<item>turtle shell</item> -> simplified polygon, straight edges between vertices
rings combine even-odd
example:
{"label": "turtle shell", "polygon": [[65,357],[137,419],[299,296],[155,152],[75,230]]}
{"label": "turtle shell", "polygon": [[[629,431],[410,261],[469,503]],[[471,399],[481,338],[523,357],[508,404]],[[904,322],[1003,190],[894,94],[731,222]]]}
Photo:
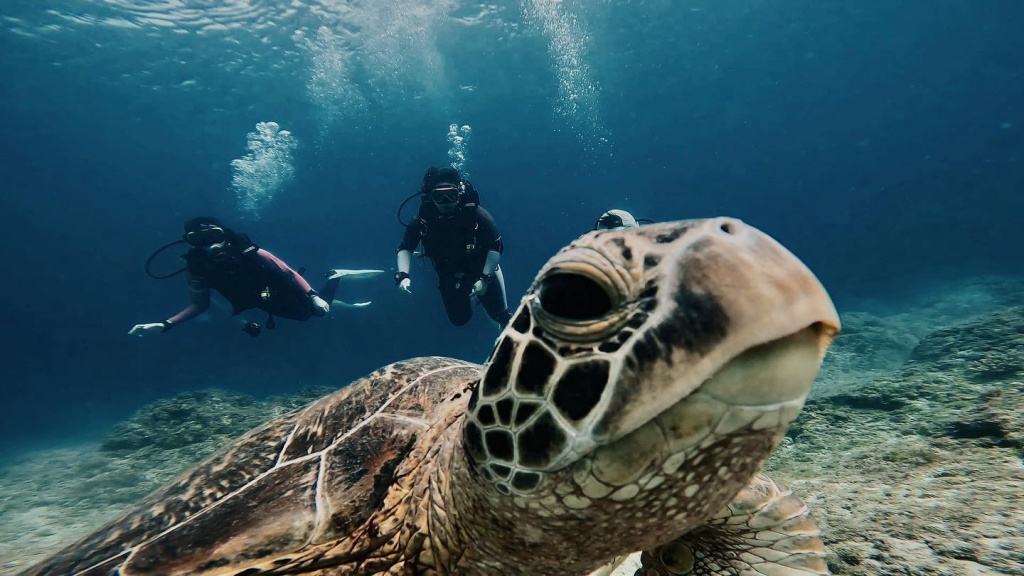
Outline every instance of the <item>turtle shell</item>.
{"label": "turtle shell", "polygon": [[381,505],[397,474],[410,473],[401,467],[410,455],[427,449],[433,435],[424,433],[436,422],[464,409],[472,386],[479,378],[480,366],[448,358],[419,358],[387,366],[307,407],[275,419],[250,432],[167,485],[118,518],[24,574],[59,575],[223,574],[250,573],[245,567],[260,564],[284,565],[291,562],[287,555],[321,543],[342,539],[364,524]]}

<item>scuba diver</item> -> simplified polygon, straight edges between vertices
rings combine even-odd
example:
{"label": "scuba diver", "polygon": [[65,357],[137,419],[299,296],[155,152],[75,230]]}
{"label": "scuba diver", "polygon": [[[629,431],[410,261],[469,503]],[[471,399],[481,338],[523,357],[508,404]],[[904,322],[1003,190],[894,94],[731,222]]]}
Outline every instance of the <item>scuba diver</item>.
{"label": "scuba diver", "polygon": [[512,316],[507,304],[503,273],[498,263],[504,250],[501,236],[491,215],[479,205],[479,196],[472,184],[456,168],[440,166],[426,170],[420,191],[406,199],[402,206],[418,194],[422,201],[414,220],[407,224],[398,219],[407,228],[397,250],[397,271],[394,275],[395,285],[410,294],[411,279],[409,274],[412,255],[417,246],[422,244],[424,256],[431,262],[439,281],[438,287],[449,321],[457,327],[466,324],[472,316],[472,298],[476,298],[493,321],[503,328]]}
{"label": "scuba diver", "polygon": [[[254,244],[246,235],[234,232],[212,217],[194,217],[185,222],[183,239],[169,244],[157,250],[146,262],[146,273],[156,279],[166,279],[185,271],[191,304],[177,314],[161,322],[138,324],[129,331],[129,335],[145,336],[149,334],[167,332],[175,326],[197,316],[209,308],[211,288],[220,293],[233,307],[232,316],[250,309],[259,309],[268,313],[266,329],[275,328],[274,315],[303,322],[313,316],[324,317],[334,305],[345,307],[364,307],[371,302],[349,304],[333,299],[339,283],[342,278],[367,278],[383,274],[383,270],[332,270],[326,274],[328,280],[320,291],[313,290],[301,274],[270,253]],[[148,269],[152,261],[163,250],[180,243],[186,243],[191,247],[183,256],[185,267],[171,274],[156,276]],[[247,322],[242,330],[251,336],[259,336],[262,326],[255,322]]]}
{"label": "scuba diver", "polygon": [[593,230],[605,230],[628,229],[635,228],[643,224],[649,224],[655,222],[651,219],[645,218],[636,219],[632,214],[627,211],[619,209],[612,209],[603,213],[594,224]]}

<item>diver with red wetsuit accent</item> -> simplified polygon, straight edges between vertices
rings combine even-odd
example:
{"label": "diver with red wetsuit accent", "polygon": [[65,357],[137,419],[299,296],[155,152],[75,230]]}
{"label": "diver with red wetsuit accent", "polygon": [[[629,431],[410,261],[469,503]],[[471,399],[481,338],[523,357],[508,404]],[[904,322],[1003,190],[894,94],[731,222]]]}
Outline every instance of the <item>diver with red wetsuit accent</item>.
{"label": "diver with red wetsuit accent", "polygon": [[[162,322],[135,325],[128,334],[141,336],[153,332],[166,332],[178,324],[194,318],[210,307],[210,289],[220,293],[233,307],[233,316],[254,308],[268,312],[267,329],[274,328],[274,316],[303,322],[313,316],[324,317],[330,310],[332,302],[348,306],[366,306],[369,302],[350,305],[334,300],[339,281],[346,276],[362,278],[383,274],[378,270],[333,270],[327,274],[327,282],[319,292],[313,289],[300,273],[266,250],[255,245],[246,235],[234,232],[212,217],[196,217],[185,222],[184,240],[191,247],[183,257],[186,264],[184,269],[191,299],[190,305],[175,315]],[[252,336],[258,335],[262,327],[254,322],[250,322],[242,329]]]}

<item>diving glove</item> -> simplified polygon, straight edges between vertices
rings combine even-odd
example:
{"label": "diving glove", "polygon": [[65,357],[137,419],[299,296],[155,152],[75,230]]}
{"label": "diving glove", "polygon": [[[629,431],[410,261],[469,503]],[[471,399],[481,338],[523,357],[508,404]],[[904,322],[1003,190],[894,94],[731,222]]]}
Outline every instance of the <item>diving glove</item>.
{"label": "diving glove", "polygon": [[128,335],[134,335],[139,337],[143,337],[149,335],[164,332],[167,324],[163,322],[158,322],[156,323],[136,324],[128,333]]}
{"label": "diving glove", "polygon": [[326,315],[330,310],[330,304],[323,299],[318,295],[314,295],[311,299],[312,304],[319,315]]}
{"label": "diving glove", "polygon": [[487,290],[487,283],[485,278],[481,278],[474,283],[472,287],[472,291],[471,295],[478,297],[482,296]]}

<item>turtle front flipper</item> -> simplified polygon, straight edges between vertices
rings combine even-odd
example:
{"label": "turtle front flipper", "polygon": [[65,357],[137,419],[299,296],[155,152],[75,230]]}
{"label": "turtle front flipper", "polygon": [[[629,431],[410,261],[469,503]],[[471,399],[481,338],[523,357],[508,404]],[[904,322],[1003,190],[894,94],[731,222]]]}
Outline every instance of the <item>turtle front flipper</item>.
{"label": "turtle front flipper", "polygon": [[816,523],[806,504],[786,486],[760,473],[734,499],[726,508],[711,518],[706,526],[688,533],[670,542],[641,554],[642,567],[635,572],[635,576],[730,576],[734,575],[755,576],[820,576],[830,574],[825,561],[825,549]]}

